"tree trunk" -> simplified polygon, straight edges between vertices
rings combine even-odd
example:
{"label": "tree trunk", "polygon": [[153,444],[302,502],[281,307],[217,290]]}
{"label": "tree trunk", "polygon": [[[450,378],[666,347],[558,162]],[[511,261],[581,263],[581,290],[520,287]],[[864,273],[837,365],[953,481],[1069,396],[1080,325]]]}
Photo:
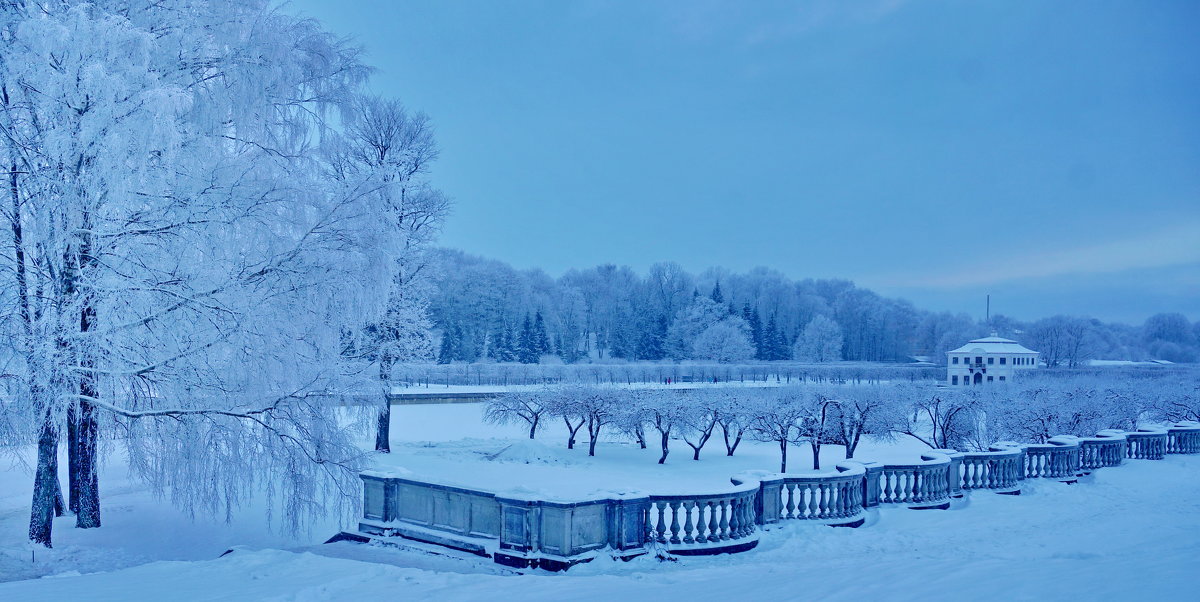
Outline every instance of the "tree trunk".
{"label": "tree trunk", "polygon": [[667,457],[669,453],[669,431],[661,432],[661,446],[662,454],[658,462],[660,464],[664,464]]}
{"label": "tree trunk", "polygon": [[819,457],[821,444],[815,440],[809,443],[813,454],[813,470],[820,470],[820,459]]}
{"label": "tree trunk", "polygon": [[540,416],[534,416],[530,423],[529,439],[534,440],[536,432],[540,418]]}
{"label": "tree trunk", "polygon": [[390,403],[385,393],[382,406],[377,417],[377,422],[375,448],[376,452],[386,453],[390,453]]}
{"label": "tree trunk", "polygon": [[861,432],[854,434],[854,436],[847,445],[845,449],[846,452],[845,457],[847,459],[852,459],[855,451],[860,440],[861,436]]}
{"label": "tree trunk", "polygon": [[564,421],[568,429],[569,434],[568,437],[568,449],[574,449],[574,446],[578,429],[583,425],[582,420],[578,426],[572,426],[571,422],[564,416]]}
{"label": "tree trunk", "polygon": [[781,466],[780,473],[786,473],[787,467],[787,441],[788,440],[784,439],[779,440],[781,455]]}
{"label": "tree trunk", "polygon": [[74,514],[78,513],[80,491],[78,482],[80,454],[78,432],[78,423],[79,419],[77,406],[73,404],[68,407],[67,416],[67,430],[66,443],[68,455],[68,494],[67,498],[69,510]]}
{"label": "tree trunk", "polygon": [[595,448],[602,425],[600,422],[590,418],[588,422],[589,440],[589,456],[595,456]]}
{"label": "tree trunk", "polygon": [[29,529],[29,537],[32,542],[52,548],[52,538],[53,522],[57,497],[61,494],[61,487],[58,482],[57,468],[58,458],[58,434],[51,416],[48,411],[44,418],[38,441],[37,459]]}
{"label": "tree trunk", "polygon": [[[98,422],[95,405],[82,398],[78,405],[74,447],[78,455],[71,468],[78,471],[75,477],[78,496],[75,511],[77,528],[96,528],[101,526],[97,452],[98,444]],[[99,394],[94,371],[95,363],[93,358],[85,352],[81,359],[81,365],[84,369],[80,381],[80,395],[84,398],[98,398]],[[96,321],[96,309],[90,297],[86,297],[80,315],[80,333],[87,333],[94,329]],[[81,248],[81,265],[87,266],[92,261],[90,239],[85,238]]]}
{"label": "tree trunk", "polygon": [[740,443],[742,437],[742,433],[739,429],[732,443],[730,443],[729,433],[729,429],[722,425],[725,446],[727,450],[727,456],[731,458],[734,454],[736,449]]}
{"label": "tree trunk", "polygon": [[[101,526],[100,512],[101,508],[98,481],[98,463],[97,458],[98,436],[98,425],[95,406],[86,402],[81,402],[78,430],[79,439],[78,444],[79,456],[77,481],[79,489],[79,499],[76,514],[76,528],[95,528]],[[95,392],[93,385],[84,391],[84,395],[94,396]]]}

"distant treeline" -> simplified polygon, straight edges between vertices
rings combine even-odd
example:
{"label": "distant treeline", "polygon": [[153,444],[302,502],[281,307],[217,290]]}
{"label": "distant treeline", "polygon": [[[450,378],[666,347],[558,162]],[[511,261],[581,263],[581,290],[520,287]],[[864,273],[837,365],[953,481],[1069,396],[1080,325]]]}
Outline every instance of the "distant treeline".
{"label": "distant treeline", "polygon": [[793,280],[776,271],[760,267],[743,274],[713,267],[695,276],[674,263],[655,263],[643,276],[625,266],[605,265],[568,272],[556,279],[539,269],[519,271],[502,262],[445,249],[435,251],[435,286],[429,307],[436,331],[440,332],[439,363],[483,361],[537,363],[557,356],[563,362],[626,360],[697,360],[726,363],[799,359],[807,362],[850,361],[911,361],[916,356],[927,356],[933,363],[944,363],[946,351],[995,332],[1039,351],[1048,366],[1074,367],[1089,359],[1195,361],[1200,357],[1200,322],[1194,324],[1181,314],[1156,314],[1137,327],[1081,317],[1060,315],[1026,323],[997,314],[987,323],[964,313],[924,311],[903,300],[884,297],[844,279]]}

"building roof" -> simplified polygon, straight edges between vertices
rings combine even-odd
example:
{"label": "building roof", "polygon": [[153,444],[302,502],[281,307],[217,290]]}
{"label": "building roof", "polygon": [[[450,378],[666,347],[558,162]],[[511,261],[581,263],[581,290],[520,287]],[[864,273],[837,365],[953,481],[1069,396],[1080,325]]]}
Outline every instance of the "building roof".
{"label": "building roof", "polygon": [[1036,354],[1037,352],[1024,347],[1015,341],[996,336],[991,336],[971,341],[959,348],[950,351],[949,353],[975,353],[979,352],[993,354],[991,353],[1008,354]]}

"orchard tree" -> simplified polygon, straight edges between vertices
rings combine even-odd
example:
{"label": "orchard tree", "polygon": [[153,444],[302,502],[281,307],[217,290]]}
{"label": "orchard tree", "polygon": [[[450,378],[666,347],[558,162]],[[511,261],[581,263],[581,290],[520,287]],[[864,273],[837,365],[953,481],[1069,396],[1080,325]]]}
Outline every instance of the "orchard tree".
{"label": "orchard tree", "polygon": [[497,424],[507,424],[517,422],[527,423],[529,439],[534,439],[543,417],[554,407],[550,399],[556,393],[545,390],[535,390],[533,391],[517,391],[501,394],[489,400],[485,407],[484,420],[490,423]]}
{"label": "orchard tree", "polygon": [[780,473],[786,473],[788,444],[796,441],[799,435],[801,422],[809,412],[800,404],[797,396],[792,393],[766,389],[756,389],[747,405],[750,418],[750,430],[758,441],[778,443],[780,451]]}

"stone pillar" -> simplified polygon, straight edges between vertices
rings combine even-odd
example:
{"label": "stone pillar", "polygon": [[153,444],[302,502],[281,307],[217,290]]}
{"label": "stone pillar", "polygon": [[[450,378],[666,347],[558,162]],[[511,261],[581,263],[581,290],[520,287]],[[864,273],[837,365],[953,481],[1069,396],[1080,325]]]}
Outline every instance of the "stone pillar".
{"label": "stone pillar", "polygon": [[518,568],[526,568],[531,566],[530,555],[538,549],[538,535],[540,523],[540,509],[537,500],[505,497],[497,497],[500,507],[501,520],[500,529],[500,549],[494,556],[495,562]]}
{"label": "stone pillar", "polygon": [[648,510],[650,506],[649,497],[620,498],[611,500],[609,504],[609,544],[612,549],[622,551],[641,551],[645,545],[648,531],[646,523]]}
{"label": "stone pillar", "polygon": [[754,511],[756,524],[761,525],[772,524],[780,520],[782,502],[781,497],[784,480],[782,476],[760,480],[759,491],[755,498]]}

